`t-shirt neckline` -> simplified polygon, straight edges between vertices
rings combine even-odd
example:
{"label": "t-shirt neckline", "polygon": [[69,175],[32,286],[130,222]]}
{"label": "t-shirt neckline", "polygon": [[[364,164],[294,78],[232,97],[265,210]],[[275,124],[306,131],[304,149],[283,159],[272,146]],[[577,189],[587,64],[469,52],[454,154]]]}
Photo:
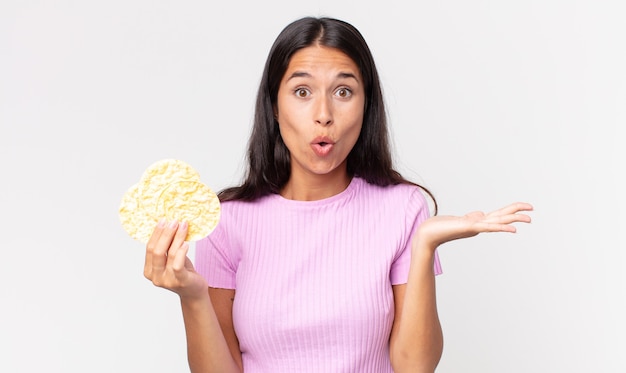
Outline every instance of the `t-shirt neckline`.
{"label": "t-shirt neckline", "polygon": [[332,196],[322,199],[309,201],[297,200],[288,199],[277,193],[273,195],[273,199],[281,203],[293,206],[313,207],[318,206],[328,205],[347,198],[351,196],[358,186],[363,181],[359,178],[354,175],[351,180],[347,187],[342,191]]}

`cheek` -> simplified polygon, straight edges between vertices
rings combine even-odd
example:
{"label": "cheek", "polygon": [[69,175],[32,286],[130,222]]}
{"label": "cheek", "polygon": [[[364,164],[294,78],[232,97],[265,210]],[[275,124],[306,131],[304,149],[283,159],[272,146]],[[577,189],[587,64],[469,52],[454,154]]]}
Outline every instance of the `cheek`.
{"label": "cheek", "polygon": [[290,143],[295,143],[300,138],[304,138],[308,135],[306,126],[301,124],[306,122],[303,117],[303,110],[287,110],[283,109],[278,111],[277,121],[279,126],[280,133],[286,145],[290,145]]}
{"label": "cheek", "polygon": [[279,125],[279,129],[281,134],[294,133],[299,131],[295,124],[301,122],[298,117],[299,116],[303,115],[296,110],[289,110],[290,106],[287,104],[281,104],[280,98],[279,101],[274,113],[275,113],[275,118]]}
{"label": "cheek", "polygon": [[357,101],[359,102],[354,102],[348,110],[344,111],[344,118],[342,118],[342,122],[347,124],[346,131],[350,133],[350,135],[355,137],[355,142],[358,137],[362,129],[363,124],[364,116],[362,101]]}
{"label": "cheek", "polygon": [[354,120],[352,124],[349,128],[348,131],[353,142],[356,143],[357,140],[362,130],[363,122],[363,117],[361,116],[357,116]]}
{"label": "cheek", "polygon": [[289,124],[290,122],[284,119],[284,116],[280,116],[281,119],[279,123],[279,131],[282,139],[287,148],[290,152],[293,151],[294,147],[297,142],[298,132],[296,128]]}

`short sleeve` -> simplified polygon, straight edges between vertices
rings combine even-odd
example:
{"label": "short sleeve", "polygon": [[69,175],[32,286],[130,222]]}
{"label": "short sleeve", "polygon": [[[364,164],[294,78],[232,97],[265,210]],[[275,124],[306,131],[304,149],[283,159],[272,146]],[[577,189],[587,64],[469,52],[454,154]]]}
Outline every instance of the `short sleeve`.
{"label": "short sleeve", "polygon": [[[390,280],[392,285],[405,284],[408,280],[408,276],[411,260],[411,244],[414,237],[420,224],[431,216],[426,199],[419,189],[416,189],[411,195],[406,206],[406,223],[405,228],[408,233],[408,239],[404,242],[404,246],[392,264],[390,272]],[[434,260],[434,275],[442,274],[442,269],[437,250],[435,251]]]}
{"label": "short sleeve", "polygon": [[220,223],[210,235],[196,242],[195,253],[195,262],[194,264],[196,271],[206,279],[210,287],[229,289],[236,289],[236,278],[237,266],[239,261],[233,249],[229,243],[227,237],[223,224]]}

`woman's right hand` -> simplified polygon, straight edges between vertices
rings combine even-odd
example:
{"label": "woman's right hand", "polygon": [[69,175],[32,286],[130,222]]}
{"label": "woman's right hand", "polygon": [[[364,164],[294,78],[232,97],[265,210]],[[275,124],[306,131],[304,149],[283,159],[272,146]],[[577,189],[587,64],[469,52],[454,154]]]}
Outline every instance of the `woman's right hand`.
{"label": "woman's right hand", "polygon": [[205,279],[196,272],[191,261],[188,257],[189,244],[185,240],[188,230],[187,222],[167,221],[163,218],[155,228],[152,235],[147,244],[144,271],[144,276],[155,285],[172,291],[184,299],[190,300],[207,296],[208,285]]}

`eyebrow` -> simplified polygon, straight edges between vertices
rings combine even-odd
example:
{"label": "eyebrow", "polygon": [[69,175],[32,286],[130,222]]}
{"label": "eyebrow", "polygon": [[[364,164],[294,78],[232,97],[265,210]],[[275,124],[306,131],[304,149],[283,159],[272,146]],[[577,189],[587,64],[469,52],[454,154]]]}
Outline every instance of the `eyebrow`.
{"label": "eyebrow", "polygon": [[[291,74],[287,80],[288,81],[294,78],[304,77],[309,78],[313,76],[307,72],[303,71],[295,71],[295,72]],[[348,78],[352,78],[358,82],[359,81],[356,76],[352,73],[345,72],[341,72],[337,74],[337,78],[341,78],[343,79]]]}

